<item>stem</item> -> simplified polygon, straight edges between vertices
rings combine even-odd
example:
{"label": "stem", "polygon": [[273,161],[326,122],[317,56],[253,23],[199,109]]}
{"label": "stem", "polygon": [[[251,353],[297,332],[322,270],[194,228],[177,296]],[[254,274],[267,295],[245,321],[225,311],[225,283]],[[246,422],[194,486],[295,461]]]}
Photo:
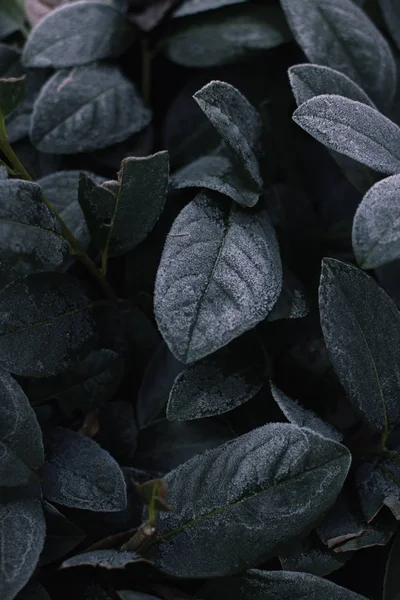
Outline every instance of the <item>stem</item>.
{"label": "stem", "polygon": [[150,102],[151,86],[151,78],[152,54],[149,49],[148,40],[144,38],[141,42],[142,56],[142,91],[143,99],[148,106]]}
{"label": "stem", "polygon": [[[46,197],[42,194],[44,202],[48,208],[53,214],[59,223],[66,241],[69,245],[71,250],[71,254],[75,256],[97,280],[106,296],[110,300],[114,302],[119,302],[115,293],[100,271],[89,257],[80,242],[75,237],[71,231],[67,226],[56,209]],[[6,137],[0,133],[0,150],[1,150],[17,172],[25,181],[34,181],[29,173],[25,168],[11,147]]]}

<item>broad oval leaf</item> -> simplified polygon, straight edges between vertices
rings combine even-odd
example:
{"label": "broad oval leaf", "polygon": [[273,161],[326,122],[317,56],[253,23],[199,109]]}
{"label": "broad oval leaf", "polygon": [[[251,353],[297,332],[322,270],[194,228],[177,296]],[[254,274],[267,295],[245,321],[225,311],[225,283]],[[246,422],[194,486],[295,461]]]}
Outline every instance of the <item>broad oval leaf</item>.
{"label": "broad oval leaf", "polygon": [[383,600],[399,600],[399,582],[400,560],[400,533],[398,532],[394,538],[390,551],[386,566],[384,582]]}
{"label": "broad oval leaf", "polygon": [[43,479],[43,494],[50,501],[66,506],[95,511],[106,511],[111,512],[123,510],[127,504],[125,479],[121,470],[116,461],[94,441],[87,437],[61,427],[57,427],[49,432],[45,439],[46,457]]}
{"label": "broad oval leaf", "polygon": [[252,569],[247,572],[241,581],[240,600],[282,600],[321,600],[321,598],[325,598],[329,600],[367,600],[365,597],[344,588],[330,581],[308,573],[303,573],[284,571],[261,571],[256,569]]}
{"label": "broad oval leaf", "polygon": [[247,5],[226,7],[222,10],[206,12],[182,19],[176,19],[170,35],[164,40],[163,49],[167,57],[178,64],[190,67],[208,67],[229,64],[245,58],[253,56],[261,51],[276,47],[290,40],[291,35],[281,10],[275,6],[268,6]]}
{"label": "broad oval leaf", "polygon": [[357,268],[333,259],[325,259],[323,263],[319,294],[319,301],[321,324],[325,340],[332,363],[353,405],[362,412],[373,428],[386,432],[395,425],[400,423],[400,406],[397,399],[400,382],[400,314],[394,302],[370,277]]}
{"label": "broad oval leaf", "polygon": [[44,453],[41,430],[33,410],[27,397],[17,382],[6,371],[0,371],[0,412],[1,416],[0,425],[0,486],[19,486],[37,482],[44,464]]}
{"label": "broad oval leaf", "polygon": [[262,191],[263,183],[256,154],[260,141],[262,127],[260,117],[254,108],[248,101],[236,88],[229,84],[221,81],[212,81],[197,92],[193,96],[199,106],[216,129],[232,152],[238,163],[238,169],[242,168],[258,191]]}
{"label": "broad oval leaf", "polygon": [[397,125],[373,108],[364,104],[341,96],[328,94],[315,97],[302,104],[293,114],[293,120],[312,136],[329,148],[348,156],[380,172],[390,174],[400,172],[400,129]]}
{"label": "broad oval leaf", "polygon": [[313,97],[325,94],[333,94],[345,97],[375,107],[373,103],[361,87],[341,72],[326,66],[308,63],[295,65],[289,68],[288,72],[290,83],[297,105],[299,106]]}
{"label": "broad oval leaf", "polygon": [[193,458],[165,476],[168,489],[166,501],[174,507],[174,512],[158,514],[156,545],[151,549],[157,568],[170,575],[187,578],[203,578],[227,576],[260,563],[268,556],[276,556],[280,545],[311,530],[315,520],[331,506],[343,485],[351,462],[349,451],[343,446],[310,431],[288,424],[273,424],[263,426],[228,443]]}
{"label": "broad oval leaf", "polygon": [[247,2],[249,0],[184,0],[182,4],[173,12],[173,17],[177,18],[199,13],[224,7],[225,6]]}
{"label": "broad oval leaf", "polygon": [[64,5],[52,12],[33,29],[24,47],[22,58],[25,67],[52,67],[59,68],[76,66],[86,64],[101,59],[119,56],[129,47],[134,38],[134,28],[122,12],[115,7],[101,1],[95,2],[82,1]]}
{"label": "broad oval leaf", "polygon": [[57,71],[43,87],[36,101],[32,117],[31,134],[32,143],[41,151],[56,154],[70,154],[102,148],[123,141],[133,134],[142,130],[151,121],[151,112],[144,105],[134,84],[127,79],[116,66],[91,64],[91,65]]}
{"label": "broad oval leaf", "polygon": [[302,2],[295,0],[281,0],[281,4],[295,38],[303,50],[310,62],[327,66],[342,72],[359,85],[377,105],[387,110],[391,108],[396,88],[396,65],[389,45],[378,29],[364,12],[350,0],[306,0]]}
{"label": "broad oval leaf", "polygon": [[201,193],[179,214],[167,238],[157,275],[155,290],[155,313],[159,328],[166,342],[175,356],[182,362],[191,363],[215,351],[254,326],[268,315],[278,298],[282,284],[282,269],[276,237],[265,210],[254,214],[243,212],[232,203],[225,202],[223,198],[216,199],[209,194]]}
{"label": "broad oval leaf", "polygon": [[80,355],[86,354],[96,336],[94,321],[90,311],[91,306],[86,294],[76,279],[66,274],[52,272],[34,274],[12,282],[0,291],[0,366],[9,371],[18,375],[42,377],[56,374],[66,369],[79,359]]}
{"label": "broad oval leaf", "polygon": [[0,259],[14,267],[19,275],[22,276],[39,271],[53,270],[62,265],[69,255],[68,245],[63,237],[59,224],[44,202],[40,186],[34,183],[17,179],[0,181]]}
{"label": "broad oval leaf", "polygon": [[45,521],[40,500],[27,498],[23,500],[15,501],[4,504],[0,503],[0,538],[2,542],[0,546],[0,595],[3,600],[13,600],[18,592],[24,587],[36,568],[45,538]]}
{"label": "broad oval leaf", "polygon": [[353,221],[352,236],[353,249],[358,263],[364,269],[372,269],[400,258],[400,175],[395,175],[379,181],[369,190],[358,207]]}

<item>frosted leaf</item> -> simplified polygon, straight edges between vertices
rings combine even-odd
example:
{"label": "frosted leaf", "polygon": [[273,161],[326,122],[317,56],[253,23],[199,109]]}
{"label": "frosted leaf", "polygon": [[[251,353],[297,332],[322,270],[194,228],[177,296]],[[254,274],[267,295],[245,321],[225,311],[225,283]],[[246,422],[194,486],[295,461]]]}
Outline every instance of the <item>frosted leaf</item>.
{"label": "frosted leaf", "polygon": [[66,506],[94,511],[102,511],[113,512],[123,510],[126,506],[126,486],[123,474],[116,461],[92,439],[61,427],[57,427],[51,430],[46,437],[46,460],[43,478],[43,494],[50,501]]}
{"label": "frosted leaf", "polygon": [[320,65],[307,63],[295,65],[289,68],[288,73],[291,87],[298,106],[310,99],[316,96],[327,94],[334,94],[348,98],[375,107],[375,106],[364,91],[357,84],[344,74],[334,69]]}
{"label": "frosted leaf", "polygon": [[359,85],[377,105],[385,110],[390,110],[396,90],[396,64],[389,45],[384,37],[368,16],[350,0],[306,0],[302,2],[295,0],[281,0],[281,4],[295,38],[310,62],[327,66],[343,73]]}
{"label": "frosted leaf", "polygon": [[280,295],[274,307],[268,317],[268,321],[270,322],[281,319],[295,319],[303,317],[307,315],[309,311],[308,303],[305,295],[305,291],[299,280],[288,269],[284,269],[283,276],[283,283]]}
{"label": "frosted leaf", "polygon": [[181,17],[199,13],[205,11],[217,9],[225,6],[247,2],[249,0],[184,0],[182,4],[173,12],[173,17]]}
{"label": "frosted leaf", "polygon": [[286,395],[275,385],[271,383],[271,391],[274,399],[283,413],[290,423],[309,429],[325,437],[334,441],[341,442],[344,436],[328,423],[324,421],[313,412],[301,406],[298,401],[291,399]]}
{"label": "frosted leaf", "polygon": [[336,95],[322,95],[313,98],[302,104],[293,114],[293,120],[312,136],[329,148],[352,158],[380,172],[390,174],[400,172],[400,127],[373,108],[365,104]]}
{"label": "frosted leaf", "polygon": [[29,135],[31,116],[33,109],[34,103],[42,87],[49,77],[49,70],[29,70],[26,75],[24,90],[24,95],[22,99],[15,109],[6,117],[6,126],[7,134],[11,144]]}
{"label": "frosted leaf", "polygon": [[249,175],[254,186],[261,192],[263,185],[257,158],[257,154],[262,128],[261,120],[257,112],[244,96],[234,87],[227,83],[219,81],[211,81],[193,95],[194,99],[221,136],[237,160],[242,169]]}
{"label": "frosted leaf", "polygon": [[38,271],[52,270],[60,266],[69,255],[68,246],[62,235],[60,227],[54,216],[44,203],[41,190],[37,184],[17,179],[11,180],[0,180],[0,259],[14,267],[20,277]]}
{"label": "frosted leaf", "polygon": [[184,189],[190,187],[204,188],[224,194],[244,207],[250,207],[256,204],[260,195],[260,191],[251,186],[244,175],[240,173],[240,166],[232,162],[228,156],[221,156],[212,154],[198,159],[174,173],[170,182],[171,187],[177,189]]}
{"label": "frosted leaf", "polygon": [[33,143],[39,151],[57,154],[72,154],[99,149],[122,141],[145,128],[151,120],[151,112],[144,105],[134,84],[126,78],[116,66],[91,64],[86,66],[58,70],[44,85],[35,103],[32,119],[30,136]]}
{"label": "frosted leaf", "polygon": [[241,589],[240,600],[321,600],[322,597],[325,600],[367,600],[367,598],[320,577],[306,573],[300,573],[284,571],[261,571],[254,569],[247,572],[241,583]]}
{"label": "frosted leaf", "polygon": [[104,549],[78,554],[64,561],[61,566],[62,569],[66,568],[86,566],[99,567],[111,570],[112,569],[123,569],[135,563],[150,563],[140,555],[133,552],[124,552],[112,549]]}
{"label": "frosted leaf", "polygon": [[352,239],[353,249],[358,263],[364,269],[372,269],[400,258],[400,175],[394,175],[378,182],[367,192],[357,209],[353,222]]}
{"label": "frosted leaf", "polygon": [[[400,479],[400,468],[399,463],[389,460],[384,460],[376,464],[370,463],[366,463],[358,467],[355,474],[355,481],[361,506],[365,519],[369,523],[375,518],[384,506],[390,509],[396,519],[400,521],[400,489],[393,478]],[[388,472],[382,472],[381,467],[385,470]]]}
{"label": "frosted leaf", "polygon": [[328,575],[343,566],[352,556],[351,552],[347,554],[336,554],[331,550],[322,546],[321,542],[318,543],[318,539],[311,535],[300,541],[294,542],[290,544],[290,550],[279,556],[280,563],[284,571],[292,571],[308,573],[322,577]]}
{"label": "frosted leaf", "polygon": [[26,485],[32,482],[37,482],[44,463],[44,453],[41,430],[29,401],[19,384],[5,371],[0,371],[0,486],[17,486]]}
{"label": "frosted leaf", "polygon": [[0,366],[6,370],[19,375],[42,377],[56,374],[68,368],[88,351],[95,338],[94,322],[90,310],[90,302],[77,280],[66,274],[53,272],[35,274],[12,282],[0,291]]}
{"label": "frosted leaf", "polygon": [[282,287],[282,268],[275,233],[265,210],[255,213],[242,212],[234,204],[214,199],[210,193],[200,193],[177,217],[167,238],[157,275],[155,287],[155,313],[159,329],[173,354],[182,362],[189,363],[200,359],[222,347],[267,317],[278,297]]}
{"label": "frosted leaf", "polygon": [[0,596],[2,600],[13,600],[18,592],[24,587],[36,568],[44,542],[46,526],[40,499],[27,498],[23,500],[15,501],[0,505]]}
{"label": "frosted leaf", "polygon": [[256,429],[217,448],[196,456],[165,476],[168,489],[167,500],[174,508],[174,512],[159,514],[157,526],[158,542],[152,550],[156,566],[169,575],[177,577],[198,578],[220,577],[239,572],[277,554],[281,545],[300,535],[308,533],[316,520],[332,505],[344,482],[350,465],[350,455],[345,447],[310,431],[288,424],[273,423]]}
{"label": "frosted leaf", "polygon": [[316,531],[322,542],[327,546],[334,549],[338,546],[348,541],[362,536],[366,529],[365,523],[362,522],[362,518],[352,510],[345,494],[340,493],[335,503],[325,516],[322,522],[318,527]]}
{"label": "frosted leaf", "polygon": [[370,277],[357,268],[333,259],[325,259],[323,263],[319,294],[320,319],[324,337],[333,366],[352,404],[361,411],[373,428],[385,431],[400,423],[400,405],[398,401],[398,395],[400,383],[400,314],[394,302]]}
{"label": "frosted leaf", "polygon": [[376,546],[386,546],[390,541],[397,526],[396,521],[390,513],[386,515],[382,513],[374,522],[373,524],[367,524],[365,523],[363,532],[361,536],[350,539],[339,545],[334,548],[334,552],[338,555],[347,553]]}
{"label": "frosted leaf", "polygon": [[8,173],[6,167],[2,165],[0,165],[0,181],[2,181],[8,179]]}
{"label": "frosted leaf", "polygon": [[222,11],[207,11],[185,19],[175,19],[169,35],[164,39],[162,48],[167,57],[178,64],[190,67],[208,67],[229,64],[256,55],[261,51],[276,47],[289,41],[292,37],[281,10],[276,6],[246,5],[228,6]]}
{"label": "frosted leaf", "polygon": [[225,413],[248,401],[258,393],[262,387],[264,380],[264,375],[262,361],[259,357],[249,354],[244,348],[242,356],[212,357],[206,358],[190,366],[177,376],[171,390],[167,410],[167,419],[172,420],[185,420],[201,418]]}
{"label": "frosted leaf", "polygon": [[124,53],[133,41],[135,31],[132,25],[122,12],[112,5],[101,1],[93,2],[82,1],[64,5],[53,11],[40,22],[31,32],[24,47],[22,58],[25,67],[53,67],[58,68],[75,66],[85,64],[106,58],[117,57]]}
{"label": "frosted leaf", "polygon": [[390,551],[386,566],[384,582],[383,600],[396,600],[398,597],[398,576],[400,568],[400,532],[398,532],[394,538]]}

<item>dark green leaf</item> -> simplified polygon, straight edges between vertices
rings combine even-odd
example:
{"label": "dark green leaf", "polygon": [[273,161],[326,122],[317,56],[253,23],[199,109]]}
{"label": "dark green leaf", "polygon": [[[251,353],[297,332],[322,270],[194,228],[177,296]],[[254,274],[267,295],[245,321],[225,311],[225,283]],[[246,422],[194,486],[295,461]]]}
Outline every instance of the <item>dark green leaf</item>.
{"label": "dark green leaf", "polygon": [[399,600],[399,595],[400,591],[399,586],[400,558],[400,532],[398,532],[393,541],[386,566],[384,583],[383,600]]}
{"label": "dark green leaf", "polygon": [[46,537],[44,546],[40,558],[40,567],[59,560],[72,551],[78,544],[84,540],[86,536],[85,532],[70,521],[63,515],[52,505],[44,500],[43,507],[46,520]]}
{"label": "dark green leaf", "polygon": [[342,553],[338,554],[327,548],[325,548],[315,535],[312,534],[303,540],[291,543],[287,552],[280,554],[279,559],[283,570],[307,573],[318,576],[323,577],[342,567],[352,556],[351,552],[344,554]]}
{"label": "dark green leaf", "polygon": [[164,572],[174,576],[189,578],[220,577],[235,573],[262,562],[268,556],[276,556],[280,545],[309,531],[315,521],[332,505],[344,482],[350,465],[350,455],[345,447],[310,431],[287,424],[268,424],[221,446],[195,457],[165,476],[168,489],[167,502],[174,506],[175,512],[158,514],[157,543],[152,553],[157,566]]}
{"label": "dark green leaf", "polygon": [[131,135],[141,130],[151,121],[151,113],[144,105],[137,92],[135,85],[127,79],[116,66],[90,65],[57,71],[43,87],[35,104],[32,117],[31,138],[33,143],[40,151],[58,154],[70,154],[102,148],[127,139]]}
{"label": "dark green leaf", "polygon": [[293,114],[293,120],[315,138],[329,148],[352,158],[380,172],[389,174],[400,172],[400,129],[397,125],[373,108],[362,103],[335,95],[322,95],[313,98],[302,104]]}
{"label": "dark green leaf", "polygon": [[373,427],[386,432],[395,425],[400,423],[400,406],[397,400],[400,378],[400,314],[395,304],[377,284],[366,274],[354,267],[333,259],[325,259],[323,262],[319,296],[319,301],[322,330],[332,363],[353,405],[361,411]]}
{"label": "dark green leaf", "polygon": [[123,474],[115,460],[95,442],[89,438],[64,428],[58,427],[49,432],[46,438],[46,460],[43,479],[43,494],[50,501],[66,506],[95,511],[105,511],[112,512],[122,510],[126,507],[126,487]]}
{"label": "dark green leaf", "polygon": [[370,462],[362,464],[356,471],[355,478],[359,499],[365,520],[369,523],[379,516],[382,508],[387,507],[398,521],[400,520],[400,488],[398,484],[400,477],[400,464],[390,459],[384,459],[374,463]]}
{"label": "dark green leaf", "polygon": [[4,118],[11,113],[21,101],[24,95],[26,75],[16,78],[0,79],[0,113]]}
{"label": "dark green leaf", "polygon": [[6,117],[6,125],[8,140],[12,143],[29,136],[32,112],[34,104],[42,87],[48,79],[50,74],[48,69],[43,70],[29,70],[26,75],[24,94],[22,100],[12,112]]}
{"label": "dark green leaf", "polygon": [[111,549],[107,550],[98,550],[81,554],[79,554],[68,559],[62,563],[61,568],[77,567],[82,566],[101,567],[109,570],[116,569],[123,569],[130,565],[137,563],[149,564],[149,561],[144,558],[140,555],[133,552],[123,552],[116,550]]}
{"label": "dark green leaf", "polygon": [[4,369],[19,375],[42,377],[56,374],[66,369],[79,360],[80,356],[87,352],[95,338],[94,322],[90,312],[90,303],[78,281],[66,274],[53,272],[35,274],[12,282],[0,291],[0,364]]}
{"label": "dark green leaf", "polygon": [[182,4],[174,11],[173,15],[175,18],[182,17],[203,12],[220,8],[225,6],[247,2],[249,0],[184,0]]}
{"label": "dark green leaf", "polygon": [[[21,66],[20,61],[20,52],[15,48],[11,46],[4,44],[0,44],[0,77],[6,79],[12,77],[20,77],[24,72]],[[0,16],[1,18],[1,11]]]}
{"label": "dark green leaf", "polygon": [[26,485],[32,482],[37,482],[40,477],[44,462],[44,453],[41,430],[28,399],[16,381],[5,371],[0,371],[0,472],[0,486],[15,486]]}
{"label": "dark green leaf", "polygon": [[378,106],[390,111],[396,88],[396,65],[388,43],[375,25],[362,10],[350,0],[307,0],[301,3],[296,0],[281,0],[281,4],[294,35],[310,62],[324,65],[342,72],[359,85]]}
{"label": "dark green leaf", "polygon": [[13,600],[18,592],[25,586],[35,569],[44,543],[45,533],[45,522],[40,499],[25,499],[0,505],[0,538],[2,542],[0,546],[0,596],[2,600]]}
{"label": "dark green leaf", "polygon": [[58,68],[82,65],[102,59],[119,56],[129,47],[133,40],[135,31],[132,25],[119,9],[104,2],[88,2],[82,1],[62,6],[52,12],[33,29],[25,45],[22,58],[25,66],[30,67],[54,67]]}
{"label": "dark green leaf", "polygon": [[155,291],[155,313],[160,330],[171,350],[181,362],[189,363],[200,359],[222,347],[267,317],[277,300],[282,287],[282,270],[277,242],[274,231],[264,210],[255,214],[243,212],[234,205],[201,192],[178,216],[167,238],[157,276]]}

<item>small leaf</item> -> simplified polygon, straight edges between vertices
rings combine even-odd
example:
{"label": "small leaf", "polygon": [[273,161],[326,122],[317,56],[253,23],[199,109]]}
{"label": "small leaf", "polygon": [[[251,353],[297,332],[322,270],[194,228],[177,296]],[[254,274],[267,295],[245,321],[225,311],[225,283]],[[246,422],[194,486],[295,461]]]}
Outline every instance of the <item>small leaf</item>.
{"label": "small leaf", "polygon": [[0,486],[20,486],[38,482],[44,463],[44,453],[41,430],[28,399],[19,385],[6,371],[0,371],[0,412],[1,416],[0,425]]}
{"label": "small leaf", "polygon": [[115,7],[100,1],[96,2],[82,1],[64,5],[52,12],[39,23],[32,31],[25,45],[22,57],[23,63],[26,67],[50,67],[61,68],[82,65],[106,58],[117,57],[124,53],[131,44],[134,38],[134,29],[122,12]]}
{"label": "small leaf", "polygon": [[0,79],[0,115],[5,117],[11,113],[21,101],[24,95],[26,75],[16,78]]}
{"label": "small leaf", "polygon": [[262,127],[260,117],[254,108],[238,90],[229,84],[221,81],[212,81],[197,92],[193,96],[199,106],[223,139],[239,164],[249,176],[252,183],[256,190],[261,191],[263,183],[256,154],[260,141]]}
{"label": "small leaf", "polygon": [[215,198],[209,193],[201,193],[179,213],[167,238],[157,275],[155,290],[155,313],[159,328],[165,340],[176,357],[182,362],[188,363],[196,361],[219,349],[267,317],[277,300],[282,287],[282,270],[277,242],[274,231],[264,210],[254,214],[240,211],[234,205]]}
{"label": "small leaf", "polygon": [[398,577],[400,569],[400,532],[398,532],[394,538],[390,551],[386,566],[384,582],[383,600],[398,600],[399,596],[399,581]]}
{"label": "small leaf", "polygon": [[218,9],[225,6],[247,2],[249,0],[184,0],[181,4],[173,13],[173,17],[177,18],[200,13],[206,11]]}
{"label": "small leaf", "polygon": [[117,67],[113,66],[95,64],[57,71],[43,87],[36,101],[32,117],[31,136],[32,142],[40,151],[58,154],[71,154],[98,149],[123,141],[133,134],[143,129],[151,121],[151,113],[144,105],[137,92],[135,85],[125,77]]}
{"label": "small leaf", "polygon": [[360,410],[372,426],[387,433],[393,426],[400,423],[400,406],[397,400],[400,377],[400,314],[395,304],[390,298],[372,279],[357,268],[333,259],[324,259],[322,266],[319,299],[321,326],[332,363],[353,405]]}
{"label": "small leaf", "polygon": [[58,427],[49,432],[45,440],[46,446],[46,460],[43,479],[43,494],[50,501],[66,506],[95,511],[107,511],[112,512],[122,510],[127,506],[125,479],[122,472],[114,459],[96,443],[91,439],[64,428]]}
{"label": "small leaf", "polygon": [[353,248],[358,264],[364,269],[372,269],[400,258],[400,175],[394,175],[378,182],[367,192],[359,206],[354,217],[352,235]]}
{"label": "small leaf", "polygon": [[394,98],[396,87],[396,65],[388,43],[375,25],[364,12],[350,0],[337,0],[333,3],[329,0],[308,0],[300,3],[296,0],[281,0],[281,4],[296,40],[306,55],[310,62],[327,66],[342,72],[358,84],[377,105],[389,111]]}
{"label": "small leaf", "polygon": [[19,375],[41,377],[53,375],[67,369],[87,351],[95,337],[94,322],[90,312],[90,303],[78,281],[66,274],[53,272],[35,274],[12,282],[0,291],[0,365],[6,370]]}
{"label": "small leaf", "polygon": [[123,552],[111,549],[109,550],[100,550],[79,554],[68,559],[62,563],[61,567],[62,569],[72,567],[87,566],[104,568],[109,570],[116,569],[123,569],[130,565],[137,563],[151,564],[149,560],[147,560],[140,555],[133,552]]}
{"label": "small leaf", "polygon": [[167,487],[165,481],[161,479],[152,479],[141,484],[134,482],[135,489],[146,505],[153,510],[164,512],[170,512],[174,510],[166,501],[167,491]]}
{"label": "small leaf", "polygon": [[344,588],[328,580],[306,573],[302,573],[283,571],[261,571],[253,569],[248,571],[241,582],[241,587],[240,600],[280,600],[321,600],[321,598],[326,598],[330,600],[367,600],[365,597]]}
{"label": "small leaf", "polygon": [[252,56],[285,43],[292,38],[281,10],[275,6],[245,6],[227,6],[222,10],[205,12],[201,14],[195,14],[184,19],[176,19],[170,35],[164,40],[163,49],[167,57],[178,64],[189,67],[208,67],[233,63]]}
{"label": "small leaf", "polygon": [[168,487],[167,501],[176,509],[173,513],[160,513],[158,517],[157,542],[152,551],[156,566],[170,576],[189,578],[221,577],[236,573],[261,562],[268,556],[277,555],[280,545],[308,532],[314,523],[333,503],[342,486],[350,465],[350,456],[346,448],[311,431],[287,424],[267,424],[221,446],[193,458],[165,476]]}
{"label": "small leaf", "polygon": [[311,135],[329,148],[352,158],[380,172],[389,174],[400,172],[400,129],[397,125],[373,108],[362,103],[335,95],[322,95],[313,98],[302,104],[293,114],[293,120]]}
{"label": "small leaf", "polygon": [[316,530],[317,533],[322,542],[330,549],[334,549],[350,540],[358,538],[364,534],[367,528],[366,524],[361,515],[352,508],[348,498],[344,490],[339,495],[335,503],[329,511],[325,514],[324,518]]}
{"label": "small leaf", "polygon": [[35,272],[52,270],[62,265],[69,255],[68,245],[63,236],[58,222],[44,203],[40,187],[35,183],[18,179],[0,181],[0,256],[3,261],[12,265],[21,277]]}
{"label": "small leaf", "polygon": [[4,504],[0,503],[0,538],[2,542],[0,546],[0,596],[2,600],[13,600],[18,592],[24,587],[36,568],[45,538],[45,522],[40,500],[29,498]]}
{"label": "small leaf", "polygon": [[364,103],[375,108],[375,106],[364,91],[353,81],[343,73],[329,67],[316,64],[299,64],[289,68],[288,73],[291,87],[298,106],[316,96],[326,94],[343,96],[352,100]]}

